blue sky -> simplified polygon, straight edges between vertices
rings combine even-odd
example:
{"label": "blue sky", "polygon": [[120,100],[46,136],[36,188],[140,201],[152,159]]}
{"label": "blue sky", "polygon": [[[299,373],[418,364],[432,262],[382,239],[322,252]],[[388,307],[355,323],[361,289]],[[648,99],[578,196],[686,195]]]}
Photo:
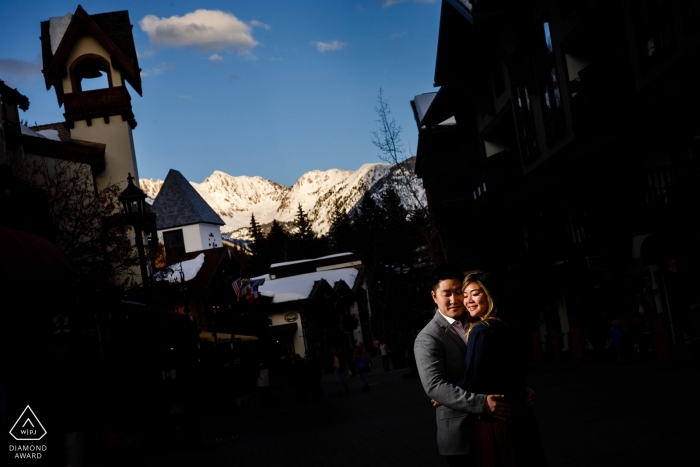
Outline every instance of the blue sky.
{"label": "blue sky", "polygon": [[[355,170],[366,162],[379,162],[378,151],[372,143],[372,131],[378,128],[375,110],[380,86],[389,100],[392,116],[403,129],[402,138],[406,150],[415,153],[417,132],[409,102],[417,94],[432,91],[440,8],[440,1],[393,0],[211,1],[171,0],[167,1],[130,1],[84,0],[79,2],[89,14],[128,9],[143,76],[143,98],[129,87],[138,127],[133,131],[141,178],[164,178],[171,167],[181,171],[190,181],[201,182],[216,169],[234,175],[257,175],[290,186],[305,172],[334,168]],[[79,3],[61,0],[3,1],[0,7],[0,78],[30,98],[30,109],[22,115],[31,125],[64,121],[53,90],[46,91],[40,69],[40,22],[75,11]],[[191,23],[207,24],[213,34],[192,34]]]}

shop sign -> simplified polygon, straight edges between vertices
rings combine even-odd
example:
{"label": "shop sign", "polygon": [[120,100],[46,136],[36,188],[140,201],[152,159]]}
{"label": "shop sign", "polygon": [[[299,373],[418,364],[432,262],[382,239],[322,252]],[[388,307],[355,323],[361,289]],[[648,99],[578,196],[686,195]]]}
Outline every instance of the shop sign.
{"label": "shop sign", "polygon": [[292,312],[285,314],[284,318],[286,322],[292,323],[297,321],[298,317],[297,313],[290,313]]}

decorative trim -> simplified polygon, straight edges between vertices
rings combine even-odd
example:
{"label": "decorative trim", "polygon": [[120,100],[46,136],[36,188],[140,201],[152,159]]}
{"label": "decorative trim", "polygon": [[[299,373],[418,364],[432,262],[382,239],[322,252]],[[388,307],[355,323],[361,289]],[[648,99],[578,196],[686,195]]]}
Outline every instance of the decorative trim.
{"label": "decorative trim", "polygon": [[123,121],[129,122],[133,130],[136,125],[135,119],[130,102],[131,98],[125,86],[118,86],[107,89],[102,89],[77,93],[64,94],[65,106],[65,111],[64,115],[68,124],[71,125],[76,121],[120,115]]}

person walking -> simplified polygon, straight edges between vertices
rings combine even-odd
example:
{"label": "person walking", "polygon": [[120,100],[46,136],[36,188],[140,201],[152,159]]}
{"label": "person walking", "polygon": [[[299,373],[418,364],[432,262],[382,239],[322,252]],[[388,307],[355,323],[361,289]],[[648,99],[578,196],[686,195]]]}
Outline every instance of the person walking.
{"label": "person walking", "polygon": [[335,348],[331,348],[332,364],[334,379],[336,385],[338,398],[342,395],[342,390],[344,389],[345,394],[349,394],[349,388],[346,382],[345,369],[347,365],[344,356]]}
{"label": "person walking", "polygon": [[273,410],[277,407],[277,402],[273,395],[272,396],[270,381],[270,369],[266,362],[262,361],[258,367],[258,376],[256,384],[260,405],[262,410]]}
{"label": "person walking", "polygon": [[389,359],[389,350],[387,344],[382,340],[379,346],[379,348],[381,356],[383,368],[385,372],[391,371]]}
{"label": "person walking", "polygon": [[362,392],[368,392],[370,388],[368,381],[368,375],[371,365],[371,355],[360,342],[357,346],[353,356],[353,361],[363,384]]}

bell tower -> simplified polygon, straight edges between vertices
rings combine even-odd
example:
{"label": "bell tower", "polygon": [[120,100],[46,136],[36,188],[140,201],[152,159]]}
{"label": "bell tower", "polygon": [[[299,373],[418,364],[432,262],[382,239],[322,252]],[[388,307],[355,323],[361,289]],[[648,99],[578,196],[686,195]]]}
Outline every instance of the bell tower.
{"label": "bell tower", "polygon": [[64,117],[73,140],[105,144],[105,169],[95,175],[98,190],[119,182],[125,187],[127,174],[132,172],[138,180],[138,172],[132,134],[136,124],[131,104],[131,97],[126,86],[127,81],[133,90],[142,95],[140,71],[132,33],[132,27],[127,10],[90,15],[79,5],[74,13],[41,22],[41,33],[43,72],[47,90],[54,87],[59,105],[64,105]]}

